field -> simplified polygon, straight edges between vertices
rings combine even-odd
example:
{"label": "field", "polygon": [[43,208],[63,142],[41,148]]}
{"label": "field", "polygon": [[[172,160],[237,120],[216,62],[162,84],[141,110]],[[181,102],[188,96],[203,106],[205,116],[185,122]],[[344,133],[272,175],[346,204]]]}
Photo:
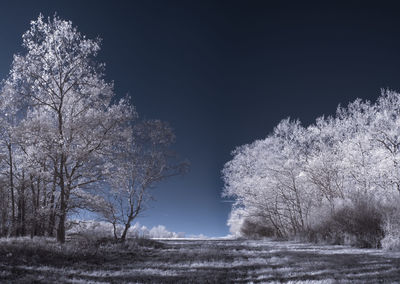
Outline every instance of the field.
{"label": "field", "polygon": [[49,239],[22,239],[0,239],[0,283],[282,283],[400,283],[400,254],[377,250],[357,249],[340,246],[321,246],[291,242],[230,240],[131,240],[125,244],[114,244],[106,241],[90,244],[84,240],[75,240],[61,246]]}

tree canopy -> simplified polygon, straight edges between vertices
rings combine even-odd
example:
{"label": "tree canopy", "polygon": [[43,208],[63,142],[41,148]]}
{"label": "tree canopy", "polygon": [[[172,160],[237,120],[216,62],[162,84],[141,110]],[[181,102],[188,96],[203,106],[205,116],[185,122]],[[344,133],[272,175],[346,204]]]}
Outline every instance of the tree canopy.
{"label": "tree canopy", "polygon": [[[65,226],[68,214],[79,208],[92,210],[96,208],[101,215],[106,205],[118,208],[118,204],[106,201],[116,193],[123,195],[126,188],[141,180],[141,189],[144,193],[153,183],[167,177],[172,165],[166,157],[174,137],[171,128],[165,127],[163,122],[140,121],[129,97],[118,97],[114,92],[112,83],[105,80],[105,65],[95,60],[100,49],[101,39],[88,39],[77,30],[70,21],[66,21],[55,15],[46,19],[41,15],[36,20],[31,21],[30,29],[22,35],[25,52],[15,55],[8,78],[2,83],[0,112],[1,126],[1,187],[0,192],[4,206],[1,210],[1,235],[5,235],[46,234],[51,236],[56,232],[58,241],[65,242]],[[137,206],[134,213],[129,213],[124,222],[129,227],[130,222],[142,211],[142,206]],[[142,195],[135,194],[130,197],[134,203],[141,204]],[[147,137],[151,140],[150,145],[138,138]],[[130,180],[128,184],[122,183],[123,178]],[[122,211],[122,216],[128,212]]]}

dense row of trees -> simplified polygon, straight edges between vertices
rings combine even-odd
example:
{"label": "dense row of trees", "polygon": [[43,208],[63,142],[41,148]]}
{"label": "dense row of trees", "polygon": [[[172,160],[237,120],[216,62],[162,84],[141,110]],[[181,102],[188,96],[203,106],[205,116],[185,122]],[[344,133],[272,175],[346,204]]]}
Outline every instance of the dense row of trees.
{"label": "dense row of trees", "polygon": [[245,235],[273,235],[285,238],[293,236],[305,235],[324,239],[335,238],[337,242],[344,242],[345,238],[354,238],[359,245],[378,246],[382,238],[393,233],[393,224],[397,223],[400,191],[400,94],[385,89],[374,104],[358,99],[345,107],[338,107],[335,117],[320,117],[311,126],[303,127],[298,120],[285,119],[279,123],[268,137],[237,148],[233,153],[233,159],[226,164],[222,172],[225,183],[224,195],[236,198],[229,222],[233,230]]}
{"label": "dense row of trees", "polygon": [[0,236],[39,235],[57,236],[58,241],[65,242],[65,226],[68,215],[78,209],[88,209],[96,212],[115,226],[121,224],[125,226],[123,234],[114,237],[124,239],[132,221],[143,209],[144,202],[148,199],[147,189],[155,183],[166,177],[181,173],[187,164],[175,162],[169,148],[175,139],[171,129],[166,123],[157,120],[149,121],[138,121],[135,109],[127,98],[117,99],[113,90],[113,84],[104,80],[104,65],[95,60],[100,48],[100,39],[88,39],[77,31],[70,21],[65,21],[56,16],[47,20],[40,16],[37,20],[31,22],[30,28],[23,36],[24,54],[15,55],[9,76],[2,84],[0,106]]}

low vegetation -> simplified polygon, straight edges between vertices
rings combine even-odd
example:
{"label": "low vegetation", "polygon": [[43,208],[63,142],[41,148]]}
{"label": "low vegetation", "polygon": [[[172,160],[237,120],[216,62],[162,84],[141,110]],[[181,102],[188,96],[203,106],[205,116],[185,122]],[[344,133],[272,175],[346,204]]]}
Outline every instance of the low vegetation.
{"label": "low vegetation", "polygon": [[298,283],[303,281],[307,283],[365,283],[396,282],[400,277],[400,255],[387,253],[374,249],[353,249],[341,246],[321,246],[291,242],[232,240],[173,240],[155,241],[147,239],[128,239],[123,243],[105,239],[89,244],[80,239],[67,239],[65,244],[59,244],[53,239],[39,238],[0,239],[0,282],[5,283],[170,283],[254,283],[276,282]]}

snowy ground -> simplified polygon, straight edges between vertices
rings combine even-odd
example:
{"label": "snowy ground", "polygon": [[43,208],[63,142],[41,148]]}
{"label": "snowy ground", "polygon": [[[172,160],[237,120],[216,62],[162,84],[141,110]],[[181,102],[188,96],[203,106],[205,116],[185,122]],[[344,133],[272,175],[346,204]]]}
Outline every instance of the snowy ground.
{"label": "snowy ground", "polygon": [[258,241],[228,240],[173,240],[158,240],[163,244],[146,246],[138,252],[135,245],[103,256],[100,252],[82,259],[67,258],[64,262],[60,258],[57,262],[53,255],[49,261],[42,257],[35,256],[35,252],[24,254],[19,252],[21,256],[17,258],[1,247],[4,243],[0,242],[0,277],[0,283],[156,283],[329,283],[400,283],[400,254],[384,252],[377,250],[356,249],[340,246],[320,246],[290,242]]}

